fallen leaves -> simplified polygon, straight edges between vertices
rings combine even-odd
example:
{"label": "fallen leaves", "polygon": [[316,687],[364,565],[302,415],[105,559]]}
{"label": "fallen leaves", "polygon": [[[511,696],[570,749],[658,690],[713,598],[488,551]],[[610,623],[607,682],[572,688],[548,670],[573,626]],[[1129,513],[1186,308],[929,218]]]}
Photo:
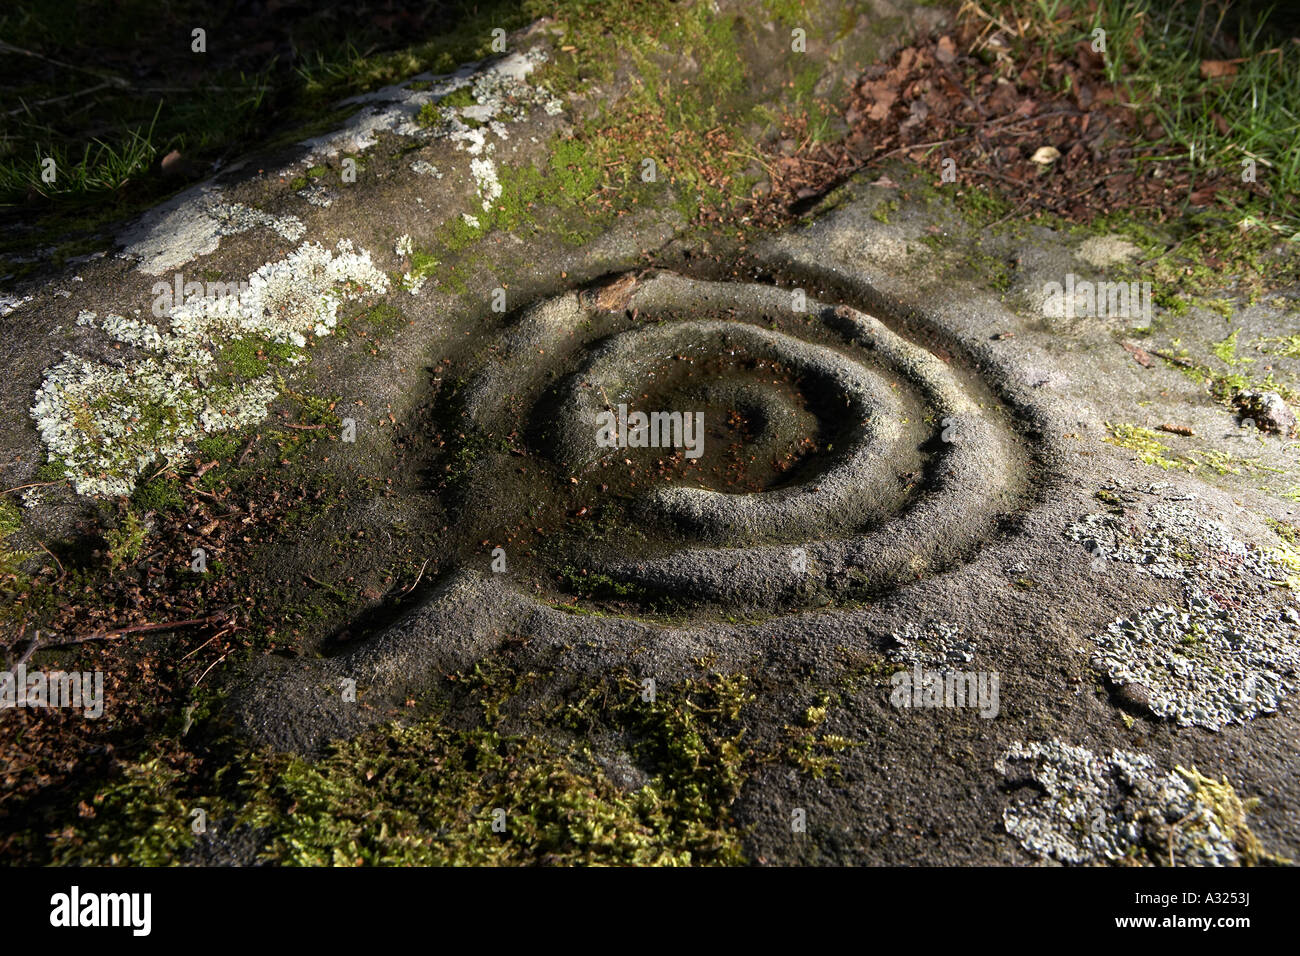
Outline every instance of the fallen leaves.
{"label": "fallen leaves", "polygon": [[937,41],[935,49],[935,59],[940,63],[946,65],[953,63],[956,59],[957,55],[955,42],[950,36],[944,35]]}
{"label": "fallen leaves", "polygon": [[1235,75],[1238,71],[1238,65],[1243,60],[1238,59],[1234,60],[1202,60],[1199,67],[1200,75],[1206,79],[1218,79]]}
{"label": "fallen leaves", "polygon": [[634,275],[626,275],[598,290],[595,299],[595,304],[600,310],[608,312],[621,311],[626,308],[630,301],[638,282]]}
{"label": "fallen leaves", "polygon": [[1124,349],[1129,352],[1140,365],[1145,368],[1149,368],[1153,366],[1154,362],[1150,354],[1145,350],[1136,344],[1129,342],[1120,343]]}
{"label": "fallen leaves", "polygon": [[[852,86],[843,107],[848,133],[842,141],[817,143],[810,134],[806,117],[792,116],[762,162],[772,179],[740,212],[753,224],[780,225],[862,168],[900,155],[935,174],[938,185],[953,181],[940,175],[955,164],[958,196],[982,179],[981,190],[992,180],[1015,215],[1048,212],[1078,223],[1119,209],[1144,212],[1156,220],[1182,214],[1181,203],[1200,205],[1234,201],[1244,192],[1262,188],[1241,183],[1232,169],[1196,170],[1190,162],[1168,159],[1164,129],[1156,112],[1135,107],[1130,96],[1107,81],[1104,58],[1083,41],[1065,58],[1046,53],[1015,59],[1010,47],[1000,47],[993,63],[964,52],[981,47],[978,25],[964,25],[955,32],[902,48],[891,62],[869,66]],[[1203,61],[1202,72],[1230,77],[1240,61]],[[1221,133],[1229,121],[1216,113],[1210,117]]]}

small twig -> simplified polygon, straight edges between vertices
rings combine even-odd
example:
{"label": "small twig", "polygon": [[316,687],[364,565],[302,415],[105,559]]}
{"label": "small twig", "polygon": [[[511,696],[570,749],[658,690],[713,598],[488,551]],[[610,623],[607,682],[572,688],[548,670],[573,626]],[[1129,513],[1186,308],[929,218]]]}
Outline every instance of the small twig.
{"label": "small twig", "polygon": [[41,645],[38,630],[37,634],[29,644],[26,650],[13,665],[8,668],[12,671],[26,663]]}
{"label": "small twig", "polygon": [[991,229],[1019,213],[1029,202],[1032,197],[1027,195],[1021,200],[1019,204],[1004,216],[986,226],[985,229]]}
{"label": "small twig", "polygon": [[106,81],[94,87],[31,103],[26,103],[21,107],[8,111],[3,115],[12,116],[31,111],[31,107],[41,107],[51,104],[91,94],[108,87],[116,86],[116,84]]}
{"label": "small twig", "polygon": [[41,642],[38,637],[33,640],[15,666],[23,665],[38,650],[45,650],[73,646],[96,641],[113,639],[131,634],[174,630],[190,626],[210,623],[225,619],[225,615],[213,615],[205,618],[137,625],[101,632],[61,641],[49,642]]}
{"label": "small twig", "polygon": [[1187,359],[1159,349],[1150,349],[1151,352],[1161,358],[1183,367],[1192,367],[1193,363]]}
{"label": "small twig", "polygon": [[181,658],[182,662],[188,659],[216,639],[220,635],[220,631],[218,634],[215,634],[202,644],[192,650]]}
{"label": "small twig", "polygon": [[326,424],[307,425],[288,423],[284,423],[284,427],[301,430],[317,430],[327,428]]}
{"label": "small twig", "polygon": [[39,635],[34,638],[26,650],[14,666],[19,667],[26,663],[37,650],[57,649],[63,647],[74,646],[98,640],[102,640],[117,636],[108,634],[96,635],[91,635],[66,641],[51,643],[40,642]]}
{"label": "small twig", "polygon": [[304,572],[303,576],[307,581],[327,590],[338,599],[345,602],[349,600],[348,596],[342,591],[336,587],[325,582],[319,580]]}
{"label": "small twig", "polygon": [[54,560],[59,569],[60,573],[59,581],[62,581],[66,576],[66,571],[61,562],[54,553],[47,548],[39,539],[34,539],[38,545],[47,554]]}
{"label": "small twig", "polygon": [[29,488],[49,486],[54,485],[61,484],[63,481],[48,481],[46,482],[37,482],[25,484],[4,490],[1,494],[8,494]]}
{"label": "small twig", "polygon": [[743,159],[747,159],[758,163],[768,172],[769,176],[774,175],[772,166],[766,162],[760,154],[744,152],[733,150],[726,150],[725,154],[736,156]]}
{"label": "small twig", "polygon": [[428,564],[430,559],[426,559],[421,568],[414,582],[400,593],[404,595],[415,589],[419,583]]}
{"label": "small twig", "polygon": [[1031,183],[1016,180],[1007,176],[987,170],[969,169],[970,173],[1000,180],[1018,188],[1026,188],[1032,193],[1047,197],[1061,204],[1068,203],[1070,198],[1059,193]]}
{"label": "small twig", "polygon": [[200,676],[193,686],[196,689],[198,685],[204,679],[209,672],[228,657],[230,652],[227,652],[209,666]]}
{"label": "small twig", "polygon": [[974,134],[968,134],[954,138],[936,141],[906,145],[872,157],[864,162],[863,167],[869,163],[875,163],[899,154],[920,149],[927,149],[935,147],[964,141],[973,138]]}
{"label": "small twig", "polygon": [[260,437],[260,433],[254,433],[247,442],[242,450],[236,462],[236,466],[242,466]]}
{"label": "small twig", "polygon": [[862,164],[875,163],[898,154],[966,141],[975,137],[977,133],[996,128],[1000,131],[1024,124],[1064,115],[1081,115],[1079,110],[1071,109],[1062,109],[1026,117],[1009,116],[979,124],[975,132],[943,140],[904,145],[884,153],[871,157]]}
{"label": "small twig", "polygon": [[185,484],[185,490],[199,496],[210,499],[215,502],[224,506],[224,502],[221,498],[214,494],[200,489],[191,484]]}

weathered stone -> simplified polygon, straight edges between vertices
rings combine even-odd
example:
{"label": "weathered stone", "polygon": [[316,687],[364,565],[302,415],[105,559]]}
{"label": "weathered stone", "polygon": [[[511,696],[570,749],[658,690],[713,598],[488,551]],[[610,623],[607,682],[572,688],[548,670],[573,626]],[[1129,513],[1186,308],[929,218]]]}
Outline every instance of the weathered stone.
{"label": "weathered stone", "polygon": [[1297,422],[1296,414],[1282,397],[1276,391],[1260,391],[1249,389],[1237,393],[1233,400],[1240,410],[1243,420],[1249,420],[1258,429],[1283,435],[1289,437],[1295,433]]}
{"label": "weathered stone", "polygon": [[[23,533],[40,542],[67,535],[105,503],[113,507],[168,459],[183,468],[204,436],[273,422],[294,391],[335,402],[355,419],[357,439],[283,465],[273,452],[248,467],[284,468],[335,493],[365,487],[308,530],[289,526],[257,559],[259,577],[299,583],[328,570],[391,602],[358,615],[345,637],[314,632],[294,657],[253,656],[228,677],[223,713],[256,742],[307,753],[405,711],[407,698],[440,696],[446,675],[497,659],[542,676],[525,705],[574,680],[628,672],[668,687],[706,671],[749,675],[760,688],[745,738],[779,753],[817,693],[837,698],[842,774],[829,786],[775,762],[755,770],[733,808],[751,857],[784,862],[956,863],[1121,862],[1132,849],[1173,844],[1176,863],[1240,861],[1179,766],[1197,764],[1271,799],[1257,812],[1271,847],[1296,855],[1299,664],[1295,550],[1276,531],[1296,519],[1293,416],[1276,392],[1254,392],[1262,432],[1244,438],[1226,407],[1185,371],[1224,336],[1221,316],[1204,308],[1145,331],[1140,365],[1114,334],[1127,315],[1059,321],[1043,312],[1044,290],[1083,263],[1102,270],[1132,259],[1136,247],[1117,235],[1084,241],[1038,226],[975,231],[952,196],[917,199],[907,167],[863,173],[798,227],[737,241],[727,230],[688,228],[671,189],[576,243],[562,242],[546,208],[508,230],[483,226],[513,172],[543,168],[580,116],[533,79],[552,49],[533,33],[522,52],[441,77],[421,76],[360,99],[352,120],[297,147],[273,176],[366,154],[372,178],[349,184],[337,166],[304,190],[235,169],[161,207],[123,232],[120,255],[79,263],[67,274],[0,299],[7,375],[0,383],[5,487],[35,485],[45,456],[57,453],[68,481],[28,490]],[[597,417],[621,406],[743,418],[710,435],[699,471],[657,449],[597,445]],[[1001,714],[891,706],[887,673],[900,665],[998,674]],[[254,338],[296,349],[282,388],[267,372],[214,395],[203,379],[222,350]],[[177,271],[249,283],[255,293],[225,304],[173,302],[163,315],[144,314]],[[403,319],[372,353],[370,337],[338,335],[339,307],[355,302],[384,304]],[[622,740],[592,740],[593,762],[625,789],[650,779]],[[1293,334],[1294,311],[1263,301],[1233,315],[1252,339]],[[1179,424],[1155,451],[1116,426]],[[808,810],[808,840],[791,843],[787,808]],[[413,557],[420,576],[399,585],[383,575]],[[990,257],[1009,266],[994,292],[980,270]],[[599,581],[616,600],[567,589],[566,581]],[[1280,354],[1275,373],[1294,380],[1300,361]],[[470,251],[453,270],[448,230]],[[430,478],[456,467],[458,484],[437,490]],[[339,681],[355,681],[362,707],[338,694]],[[1196,361],[1168,362],[1175,336]],[[475,102],[452,110],[441,99],[462,90]],[[131,419],[163,422],[145,436]]]}

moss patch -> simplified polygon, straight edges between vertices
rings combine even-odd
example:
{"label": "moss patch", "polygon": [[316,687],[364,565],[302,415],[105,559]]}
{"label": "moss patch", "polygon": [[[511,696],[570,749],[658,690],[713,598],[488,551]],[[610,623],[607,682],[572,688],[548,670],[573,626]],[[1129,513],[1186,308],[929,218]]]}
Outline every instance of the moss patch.
{"label": "moss patch", "polygon": [[[747,775],[738,721],[751,699],[744,678],[714,675],[685,681],[647,701],[642,684],[628,675],[578,686],[556,703],[534,704],[533,716],[553,731],[546,736],[510,730],[512,700],[540,675],[481,665],[456,681],[477,701],[478,722],[465,729],[437,713],[408,725],[386,724],[336,746],[317,763],[289,755],[245,754],[210,774],[188,774],[155,760],[128,765],[113,781],[88,793],[78,818],[55,836],[54,862],[146,865],[178,862],[195,840],[188,827],[192,807],[204,807],[210,819],[255,828],[264,860],[291,865],[629,864],[642,865],[733,864],[744,861],[730,809]],[[556,743],[565,734],[617,734],[645,781],[631,788],[615,784],[586,745]]]}

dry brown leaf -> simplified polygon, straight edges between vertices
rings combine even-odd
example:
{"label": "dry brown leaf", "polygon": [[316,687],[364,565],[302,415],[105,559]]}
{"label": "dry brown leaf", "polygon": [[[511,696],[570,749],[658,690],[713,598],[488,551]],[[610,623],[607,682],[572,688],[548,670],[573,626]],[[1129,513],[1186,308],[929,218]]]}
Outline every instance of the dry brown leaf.
{"label": "dry brown leaf", "polygon": [[1122,347],[1131,354],[1138,363],[1143,367],[1150,368],[1154,364],[1150,354],[1140,347],[1130,342],[1122,342]]}
{"label": "dry brown leaf", "polygon": [[637,281],[635,275],[626,275],[600,289],[597,294],[595,301],[598,308],[604,311],[618,311],[626,308],[637,285]]}
{"label": "dry brown leaf", "polygon": [[1200,64],[1200,71],[1202,78],[1213,79],[1232,76],[1238,72],[1238,61],[1230,60],[1202,60]]}

